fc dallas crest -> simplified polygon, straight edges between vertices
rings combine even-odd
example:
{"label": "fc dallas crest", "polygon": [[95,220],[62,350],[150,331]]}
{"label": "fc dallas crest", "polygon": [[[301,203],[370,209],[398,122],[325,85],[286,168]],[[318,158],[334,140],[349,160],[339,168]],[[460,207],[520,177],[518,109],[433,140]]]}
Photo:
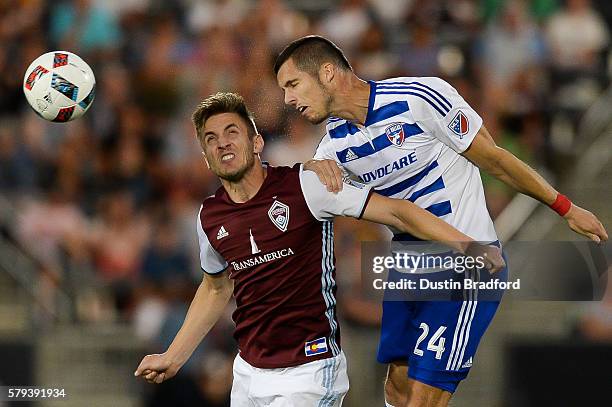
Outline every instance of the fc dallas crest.
{"label": "fc dallas crest", "polygon": [[453,118],[448,126],[448,128],[461,138],[466,135],[469,131],[469,122],[467,117],[462,111],[458,111],[454,118]]}
{"label": "fc dallas crest", "polygon": [[385,132],[390,142],[398,147],[402,146],[405,139],[405,135],[402,123],[395,123],[385,128]]}
{"label": "fc dallas crest", "polygon": [[269,217],[272,222],[277,228],[283,232],[287,231],[289,220],[289,207],[281,202],[277,200],[275,200],[270,208],[268,212]]}

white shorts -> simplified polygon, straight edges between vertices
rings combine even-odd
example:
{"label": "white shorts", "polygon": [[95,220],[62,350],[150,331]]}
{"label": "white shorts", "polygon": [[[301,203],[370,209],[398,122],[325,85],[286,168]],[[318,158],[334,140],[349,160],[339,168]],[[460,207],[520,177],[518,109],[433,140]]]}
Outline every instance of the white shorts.
{"label": "white shorts", "polygon": [[342,351],[338,356],[311,362],[301,365],[287,368],[265,369],[253,367],[238,355],[236,356],[233,367],[233,384],[231,392],[231,407],[337,407],[341,406],[343,400],[349,388],[346,359]]}

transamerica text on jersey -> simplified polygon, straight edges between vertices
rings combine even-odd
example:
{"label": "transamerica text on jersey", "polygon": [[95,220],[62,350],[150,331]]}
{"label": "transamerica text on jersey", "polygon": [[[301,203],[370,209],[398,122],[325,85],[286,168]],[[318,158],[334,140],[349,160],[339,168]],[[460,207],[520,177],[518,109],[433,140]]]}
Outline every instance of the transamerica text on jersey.
{"label": "transamerica text on jersey", "polygon": [[236,271],[241,270],[255,266],[264,263],[290,256],[294,254],[294,251],[290,248],[285,248],[272,252],[252,257],[245,260],[239,261],[232,261],[231,263],[233,267]]}

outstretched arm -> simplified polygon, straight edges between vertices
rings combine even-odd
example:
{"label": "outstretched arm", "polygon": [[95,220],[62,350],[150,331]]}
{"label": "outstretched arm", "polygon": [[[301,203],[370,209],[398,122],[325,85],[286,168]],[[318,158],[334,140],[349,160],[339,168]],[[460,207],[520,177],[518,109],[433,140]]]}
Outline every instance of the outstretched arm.
{"label": "outstretched arm", "polygon": [[[576,232],[585,236],[597,242],[608,239],[607,232],[597,217],[590,212],[566,200],[564,196],[559,194],[546,180],[530,167],[511,153],[496,145],[486,128],[482,126],[467,150],[461,153],[480,168],[486,171],[521,193],[528,195],[553,208],[566,219],[570,228]],[[561,208],[565,204],[566,208]]]}
{"label": "outstretched arm", "polygon": [[389,198],[375,193],[365,185],[346,179],[346,184],[340,192],[336,194],[329,192],[319,181],[314,172],[305,170],[300,172],[301,187],[307,204],[314,217],[319,220],[331,219],[335,216],[347,216],[364,219],[390,226],[403,232],[409,233],[423,240],[432,240],[447,244],[461,252],[474,257],[484,256],[485,266],[492,272],[496,272],[505,266],[500,250],[496,247],[483,244],[479,244],[447,223],[409,201]]}
{"label": "outstretched arm", "polygon": [[466,254],[474,256],[483,256],[490,272],[496,272],[502,269],[505,265],[501,252],[497,247],[479,244],[469,237],[434,215],[411,202],[406,200],[388,198],[372,192],[363,212],[362,219],[387,225],[404,232],[409,233],[423,240],[442,242]]}
{"label": "outstretched arm", "polygon": [[222,314],[233,292],[233,281],[228,278],[227,271],[216,275],[206,274],[192,301],[183,324],[167,351],[162,354],[152,354],[144,357],[134,374],[136,376],[142,376],[151,383],[160,383],[174,376],[189,358],[197,346],[218,320]]}

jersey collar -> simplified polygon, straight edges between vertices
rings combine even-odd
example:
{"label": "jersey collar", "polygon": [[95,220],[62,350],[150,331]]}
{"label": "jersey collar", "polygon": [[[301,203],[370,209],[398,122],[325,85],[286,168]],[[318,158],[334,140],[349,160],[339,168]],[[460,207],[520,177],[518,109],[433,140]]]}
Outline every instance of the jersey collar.
{"label": "jersey collar", "polygon": [[371,80],[367,81],[370,86],[370,91],[368,103],[368,108],[364,125],[366,127],[370,125],[370,121],[374,107],[376,91],[376,82]]}

